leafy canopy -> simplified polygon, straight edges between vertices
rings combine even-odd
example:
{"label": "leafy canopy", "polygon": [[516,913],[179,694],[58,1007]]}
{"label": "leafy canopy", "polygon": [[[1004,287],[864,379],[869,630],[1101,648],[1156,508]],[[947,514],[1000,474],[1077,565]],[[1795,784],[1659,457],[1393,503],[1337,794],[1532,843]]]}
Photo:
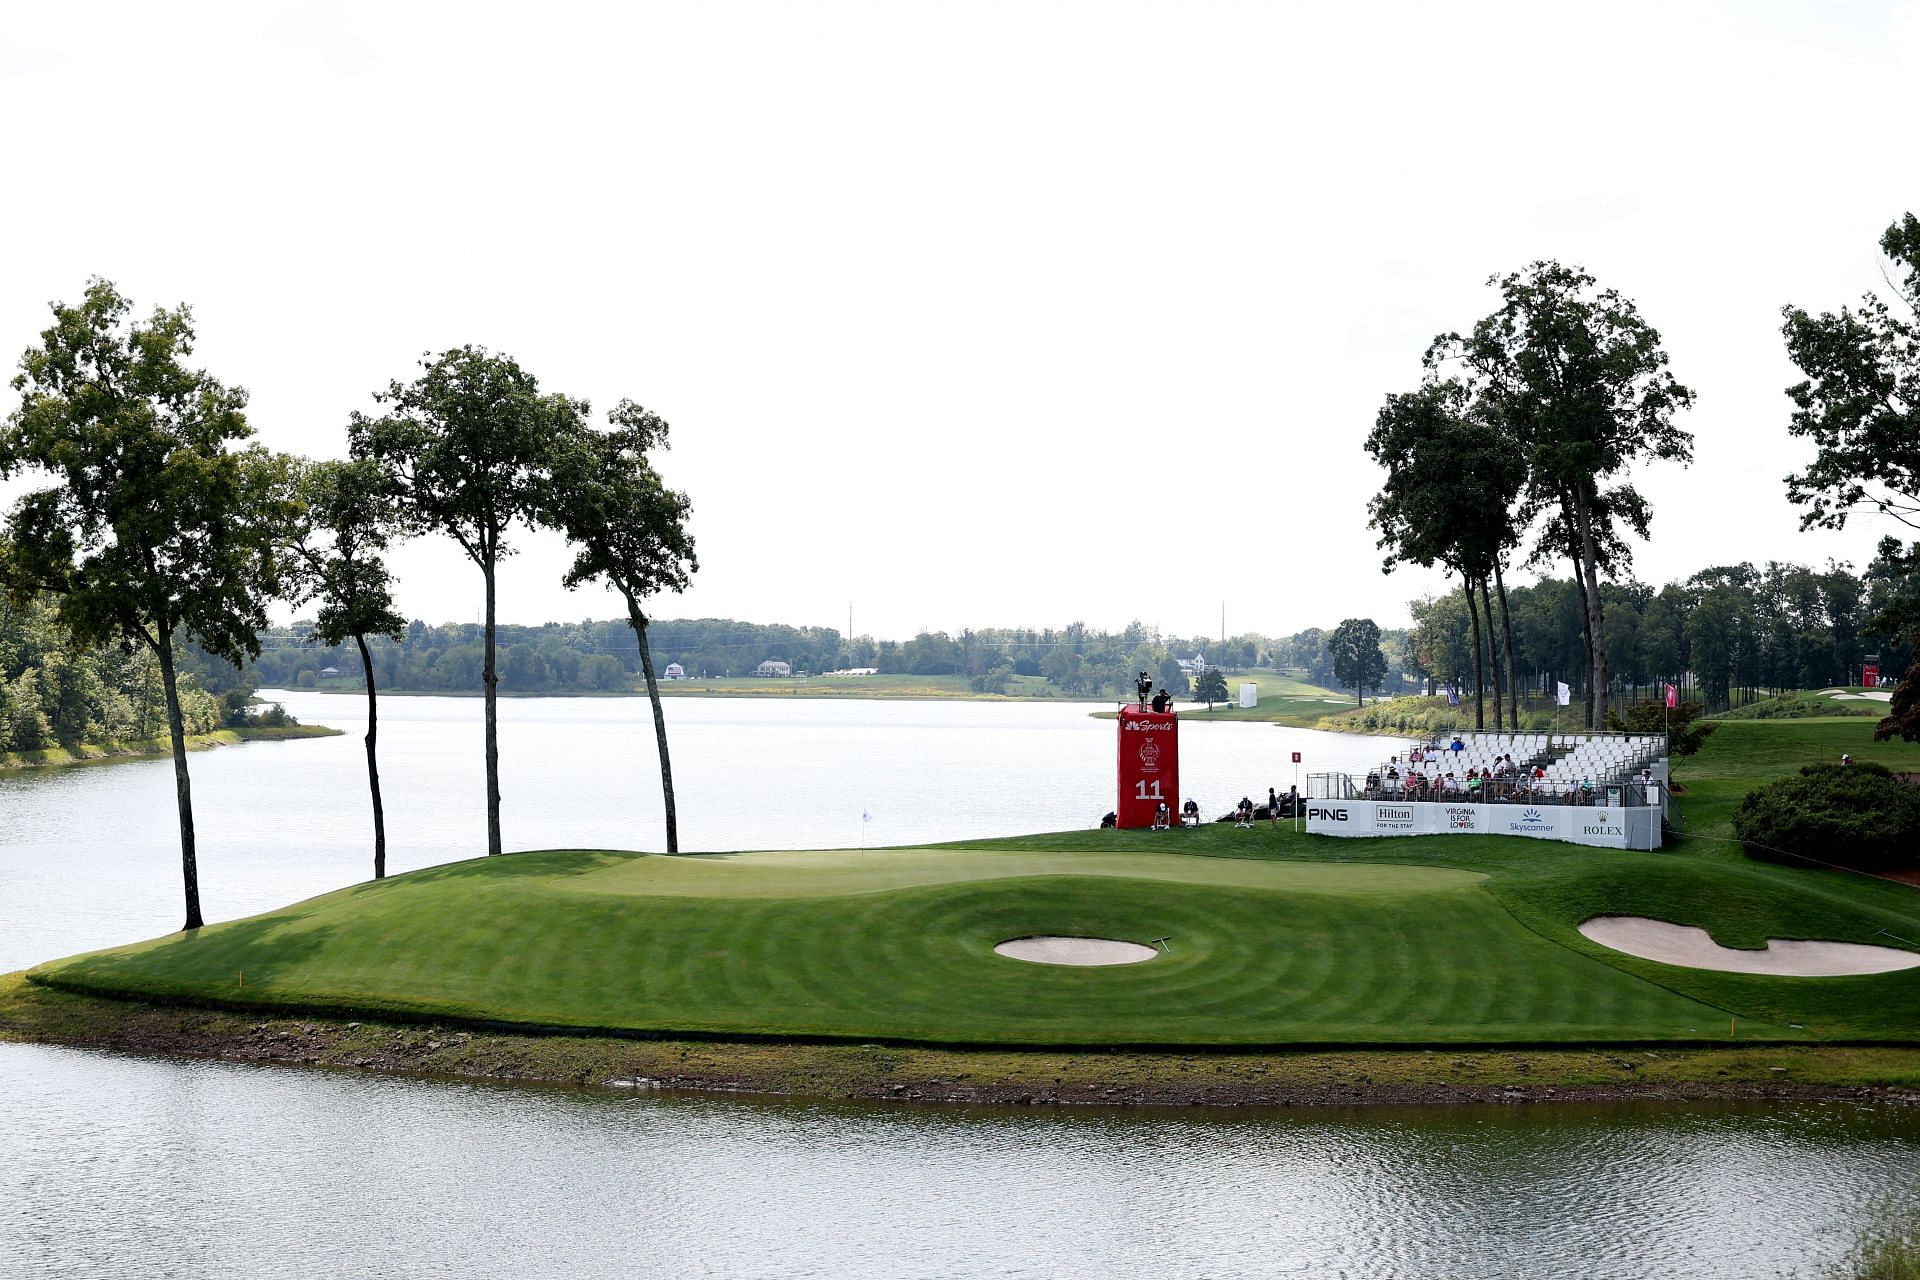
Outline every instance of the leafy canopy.
{"label": "leafy canopy", "polygon": [[447,533],[483,571],[512,551],[504,539],[511,524],[529,518],[544,488],[552,441],[577,427],[586,407],[563,395],[542,393],[535,378],[511,359],[474,346],[463,346],[421,360],[422,375],[407,385],[394,380],[376,399],[390,409],[378,418],[354,413],[348,428],[353,456],[374,459],[390,469],[398,497],[425,526]]}
{"label": "leafy canopy", "polygon": [[1891,263],[1897,306],[1869,293],[1857,309],[1814,315],[1791,305],[1783,308],[1783,329],[1789,356],[1807,377],[1786,390],[1795,405],[1789,432],[1814,444],[1818,452],[1809,467],[1787,478],[1789,500],[1805,507],[1801,527],[1842,528],[1851,512],[1866,508],[1920,529],[1920,219],[1910,212],[1887,229],[1879,244]]}
{"label": "leafy canopy", "polygon": [[1380,630],[1372,619],[1347,619],[1342,622],[1328,638],[1327,649],[1332,658],[1335,677],[1343,686],[1355,688],[1362,695],[1367,688],[1379,688],[1386,674],[1387,664],[1379,644]]}
{"label": "leafy canopy", "polygon": [[648,459],[649,450],[668,447],[668,423],[630,400],[622,400],[609,416],[611,431],[596,431],[580,420],[554,439],[549,480],[536,503],[542,522],[561,529],[577,551],[563,583],[570,588],[601,579],[620,593],[638,615],[641,601],[655,594],[685,590],[698,566],[686,524],[691,505],[686,494],[667,487]]}
{"label": "leafy canopy", "polygon": [[[1695,394],[1672,376],[1658,332],[1643,319],[1634,303],[1613,289],[1598,289],[1596,279],[1581,268],[1538,260],[1523,271],[1489,279],[1502,295],[1502,307],[1480,320],[1469,334],[1449,333],[1436,338],[1424,358],[1431,379],[1456,366],[1477,418],[1497,428],[1526,459],[1528,502],[1521,515],[1523,525],[1545,510],[1583,511],[1605,545],[1618,518],[1644,538],[1649,509],[1631,485],[1604,483],[1635,461],[1691,461],[1693,437],[1674,423],[1674,414],[1692,405]],[[1543,529],[1541,549],[1564,554],[1572,531],[1551,521]],[[1624,558],[1625,545],[1615,537],[1607,549]]]}
{"label": "leafy canopy", "polygon": [[60,617],[81,642],[147,643],[185,627],[212,654],[237,663],[259,653],[258,632],[266,626],[265,603],[279,591],[281,545],[288,516],[285,462],[257,447],[232,448],[253,434],[243,413],[247,395],[188,365],[195,337],[188,308],[156,309],[146,321],[128,321],[131,305],[109,282],[95,278],[78,305],[54,304],[55,322],[23,356],[12,386],[23,397],[0,433],[0,475],[39,474],[57,482],[21,497],[6,519],[7,552],[0,565],[11,593],[46,590],[60,594]]}
{"label": "leafy canopy", "polygon": [[383,557],[395,537],[409,530],[411,523],[391,471],[372,458],[294,463],[293,484],[297,512],[292,544],[297,559],[296,590],[318,602],[312,637],[319,645],[336,646],[351,638],[382,635],[400,640],[408,622],[393,606],[391,574]]}

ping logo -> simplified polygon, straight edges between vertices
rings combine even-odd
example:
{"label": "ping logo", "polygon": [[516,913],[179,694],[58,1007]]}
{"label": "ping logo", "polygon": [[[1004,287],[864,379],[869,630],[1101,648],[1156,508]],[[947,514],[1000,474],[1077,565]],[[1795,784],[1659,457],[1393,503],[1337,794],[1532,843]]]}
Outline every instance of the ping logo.
{"label": "ping logo", "polygon": [[1345,822],[1349,820],[1349,811],[1345,808],[1325,808],[1309,807],[1307,815],[1309,819],[1317,819],[1329,821]]}

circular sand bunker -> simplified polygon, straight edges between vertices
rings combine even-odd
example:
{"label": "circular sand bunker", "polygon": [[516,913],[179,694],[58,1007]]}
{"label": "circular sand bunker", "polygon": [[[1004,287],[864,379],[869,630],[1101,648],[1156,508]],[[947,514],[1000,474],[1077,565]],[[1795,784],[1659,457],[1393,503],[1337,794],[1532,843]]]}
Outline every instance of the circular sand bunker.
{"label": "circular sand bunker", "polygon": [[1769,939],[1764,950],[1738,950],[1719,946],[1704,929],[1631,916],[1600,916],[1580,924],[1579,933],[1596,943],[1634,956],[1679,966],[1730,972],[1805,977],[1875,974],[1920,967],[1920,953],[1887,947],[1842,942]]}
{"label": "circular sand bunker", "polygon": [[1043,964],[1080,966],[1102,966],[1132,964],[1152,959],[1159,954],[1155,948],[1130,942],[1095,938],[1043,935],[1012,939],[994,946],[995,953],[1014,959]]}

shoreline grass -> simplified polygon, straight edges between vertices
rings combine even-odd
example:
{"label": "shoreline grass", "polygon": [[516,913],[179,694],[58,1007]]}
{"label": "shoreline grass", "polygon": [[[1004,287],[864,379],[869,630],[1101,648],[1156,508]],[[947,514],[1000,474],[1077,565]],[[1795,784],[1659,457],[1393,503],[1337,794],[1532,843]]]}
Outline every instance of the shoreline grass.
{"label": "shoreline grass", "polygon": [[[0,752],[0,771],[37,769],[100,764],[170,755],[172,749],[169,737],[162,736],[149,739],[78,746],[73,748],[55,747],[32,751]],[[200,751],[247,742],[339,736],[345,731],[322,725],[287,725],[220,729],[208,733],[187,735],[186,750]]]}

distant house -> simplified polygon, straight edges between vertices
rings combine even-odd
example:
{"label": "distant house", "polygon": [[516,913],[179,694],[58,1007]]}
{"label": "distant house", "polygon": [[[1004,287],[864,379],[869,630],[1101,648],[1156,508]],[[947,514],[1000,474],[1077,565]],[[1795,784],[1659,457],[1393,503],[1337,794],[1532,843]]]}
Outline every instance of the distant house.
{"label": "distant house", "polygon": [[328,666],[321,669],[318,674],[322,678],[333,678],[338,677],[343,673],[336,667]]}
{"label": "distant house", "polygon": [[793,669],[789,663],[772,659],[761,662],[755,669],[755,675],[761,677],[790,677]]}
{"label": "distant house", "polygon": [[1203,656],[1197,654],[1189,659],[1177,659],[1178,666],[1183,673],[1191,677],[1195,677],[1205,673],[1207,666]]}
{"label": "distant house", "polygon": [[682,665],[677,663],[669,663],[664,670],[663,678],[667,680],[682,680],[686,678],[686,673]]}

